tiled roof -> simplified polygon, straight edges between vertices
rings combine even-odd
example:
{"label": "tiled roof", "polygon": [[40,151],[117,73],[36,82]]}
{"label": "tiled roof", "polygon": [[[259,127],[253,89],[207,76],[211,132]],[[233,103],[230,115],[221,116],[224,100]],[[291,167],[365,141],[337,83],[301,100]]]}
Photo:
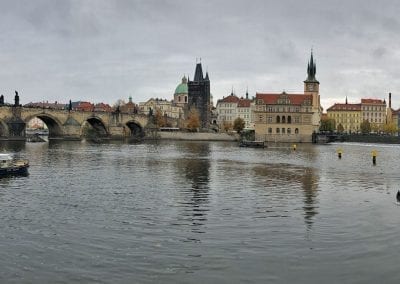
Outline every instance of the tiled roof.
{"label": "tiled roof", "polygon": [[238,103],[239,99],[240,100],[237,96],[233,95],[229,95],[229,96],[222,98],[224,99],[218,100],[218,102],[223,103]]}
{"label": "tiled roof", "polygon": [[327,109],[327,111],[361,111],[361,104],[339,104],[337,103]]}
{"label": "tiled roof", "polygon": [[312,103],[312,95],[300,94],[285,94],[279,93],[281,94],[273,93],[256,93],[256,98],[257,100],[261,99],[263,100],[265,104],[270,105],[277,104],[279,98],[285,96],[289,99],[291,105],[300,105],[307,99],[309,99]]}
{"label": "tiled roof", "polygon": [[250,105],[252,101],[253,100],[247,99],[240,99],[238,103],[238,107],[250,107]]}
{"label": "tiled roof", "polygon": [[382,100],[378,99],[361,99],[361,103],[364,104],[383,104],[384,102]]}

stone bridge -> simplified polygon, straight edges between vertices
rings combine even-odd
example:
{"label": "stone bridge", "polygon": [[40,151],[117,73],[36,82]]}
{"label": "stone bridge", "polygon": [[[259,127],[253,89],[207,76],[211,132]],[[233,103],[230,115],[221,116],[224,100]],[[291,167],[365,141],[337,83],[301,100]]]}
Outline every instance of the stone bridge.
{"label": "stone bridge", "polygon": [[72,139],[80,139],[89,133],[96,135],[96,137],[111,138],[125,138],[130,137],[141,138],[145,136],[149,120],[148,115],[138,114],[132,114],[116,112],[96,112],[74,111],[16,106],[0,106],[0,139],[25,139],[25,128],[29,121],[35,117],[40,119],[47,125],[49,132],[49,138]]}

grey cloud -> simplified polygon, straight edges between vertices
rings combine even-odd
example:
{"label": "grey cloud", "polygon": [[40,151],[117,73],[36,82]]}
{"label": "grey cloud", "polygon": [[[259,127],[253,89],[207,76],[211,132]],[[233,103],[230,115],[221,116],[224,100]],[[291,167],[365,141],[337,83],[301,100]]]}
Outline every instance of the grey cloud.
{"label": "grey cloud", "polygon": [[[0,1],[0,10],[5,12],[0,19],[0,72],[1,92],[8,93],[15,89],[21,89],[21,101],[59,100],[76,99],[102,101],[110,103],[132,96],[135,102],[144,101],[153,96],[171,98],[175,87],[180,81],[183,74],[193,76],[196,57],[202,57],[203,67],[209,70],[214,101],[230,92],[232,85],[242,93],[248,85],[250,92],[277,91],[301,91],[306,74],[306,68],[312,46],[317,62],[317,77],[321,83],[321,99],[323,104],[342,99],[346,93],[353,96],[384,97],[389,89],[393,94],[393,106],[399,107],[400,85],[395,79],[400,75],[398,68],[400,57],[396,51],[400,43],[396,34],[399,27],[397,16],[400,11],[396,1],[297,1],[175,1],[73,0],[69,1],[33,0]],[[373,75],[364,70],[381,70]]]}

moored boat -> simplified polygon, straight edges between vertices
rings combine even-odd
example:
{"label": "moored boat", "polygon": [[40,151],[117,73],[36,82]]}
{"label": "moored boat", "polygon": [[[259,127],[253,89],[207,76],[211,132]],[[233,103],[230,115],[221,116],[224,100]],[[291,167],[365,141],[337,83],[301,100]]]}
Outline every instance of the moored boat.
{"label": "moored boat", "polygon": [[24,175],[28,173],[29,164],[28,160],[14,160],[10,154],[0,154],[0,177],[12,175]]}
{"label": "moored boat", "polygon": [[244,140],[240,142],[239,146],[242,147],[248,147],[259,148],[263,148],[267,146],[265,145],[264,141],[250,141]]}

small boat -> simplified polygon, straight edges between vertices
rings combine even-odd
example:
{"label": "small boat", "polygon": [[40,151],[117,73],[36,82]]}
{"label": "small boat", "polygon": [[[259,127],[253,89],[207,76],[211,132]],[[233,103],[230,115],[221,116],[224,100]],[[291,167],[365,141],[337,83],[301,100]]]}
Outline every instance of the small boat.
{"label": "small boat", "polygon": [[244,140],[240,142],[239,146],[242,147],[246,147],[259,148],[263,148],[267,146],[265,145],[264,141],[250,141]]}
{"label": "small boat", "polygon": [[25,175],[28,173],[29,161],[27,160],[14,160],[10,154],[0,154],[0,177],[12,175]]}

